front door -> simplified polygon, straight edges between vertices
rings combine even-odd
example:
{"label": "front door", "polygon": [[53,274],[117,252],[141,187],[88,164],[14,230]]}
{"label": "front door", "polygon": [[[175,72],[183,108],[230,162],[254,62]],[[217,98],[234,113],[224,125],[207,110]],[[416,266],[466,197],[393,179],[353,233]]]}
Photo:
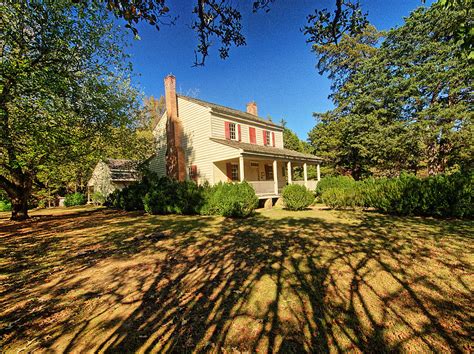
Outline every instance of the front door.
{"label": "front door", "polygon": [[269,180],[273,180],[273,166],[271,165],[265,165],[265,176],[267,181]]}

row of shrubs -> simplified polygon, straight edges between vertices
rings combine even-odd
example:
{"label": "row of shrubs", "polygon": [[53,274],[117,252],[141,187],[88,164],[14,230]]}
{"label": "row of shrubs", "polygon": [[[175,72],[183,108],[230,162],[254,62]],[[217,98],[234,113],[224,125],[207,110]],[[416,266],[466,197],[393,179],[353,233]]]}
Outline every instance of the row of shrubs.
{"label": "row of shrubs", "polygon": [[455,173],[448,175],[442,174],[425,178],[418,178],[412,175],[404,174],[397,178],[371,178],[360,181],[355,181],[349,177],[331,177],[323,178],[318,184],[316,191],[317,198],[329,207],[337,209],[346,208],[373,208],[381,212],[400,215],[416,215],[454,217],[474,217],[473,194],[473,188],[474,174]]}
{"label": "row of shrubs", "polygon": [[151,214],[181,214],[190,215],[194,214],[211,215],[220,215],[228,217],[246,217],[252,214],[258,205],[258,199],[252,187],[246,182],[236,184],[220,183],[212,187],[208,185],[198,185],[191,181],[181,182],[164,177],[159,178],[153,175],[144,177],[142,182],[133,184],[121,190],[114,191],[108,198],[106,204],[110,206],[129,211],[138,210],[143,210]]}
{"label": "row of shrubs", "polygon": [[[141,182],[129,186],[121,190],[116,190],[108,197],[106,205],[128,211],[143,210],[151,214],[180,214],[191,215],[195,214],[208,215],[219,215],[227,217],[237,217],[242,218],[251,215],[258,206],[258,199],[253,188],[247,182],[237,183],[219,183],[211,187],[207,184],[198,185],[191,181],[181,182],[164,177],[159,178],[153,175],[145,177]],[[292,185],[284,187],[283,197],[286,208],[292,210],[302,210],[309,206],[314,200],[314,195],[303,186]]]}

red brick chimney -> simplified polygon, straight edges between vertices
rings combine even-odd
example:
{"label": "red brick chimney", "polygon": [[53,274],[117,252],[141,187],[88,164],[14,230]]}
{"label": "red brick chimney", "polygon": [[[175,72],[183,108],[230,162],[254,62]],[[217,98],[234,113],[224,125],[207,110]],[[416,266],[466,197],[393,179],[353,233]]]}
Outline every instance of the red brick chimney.
{"label": "red brick chimney", "polygon": [[253,115],[258,116],[258,111],[256,102],[252,101],[253,102],[248,103],[246,107],[247,107],[247,113],[249,113]]}
{"label": "red brick chimney", "polygon": [[164,78],[165,92],[165,97],[167,116],[167,122],[166,126],[167,134],[166,169],[168,176],[184,182],[186,176],[186,171],[183,147],[182,149],[183,130],[181,122],[178,116],[178,111],[176,89],[176,77],[170,74]]}

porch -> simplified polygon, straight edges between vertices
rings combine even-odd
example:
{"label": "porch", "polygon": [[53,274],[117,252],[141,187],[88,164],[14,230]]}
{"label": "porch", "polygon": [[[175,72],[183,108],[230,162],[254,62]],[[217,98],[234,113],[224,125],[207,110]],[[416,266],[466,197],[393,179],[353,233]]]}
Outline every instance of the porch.
{"label": "porch", "polygon": [[[237,158],[222,161],[214,162],[214,179],[216,183],[220,182],[233,181],[239,182],[246,181],[254,188],[259,199],[276,198],[280,196],[283,188],[288,184],[294,184],[303,185],[311,190],[315,190],[317,183],[320,179],[320,167],[319,162],[313,161],[305,161],[294,159],[290,160],[280,159],[270,159],[259,156],[243,154]],[[316,179],[308,179],[308,167],[312,165],[316,166]],[[301,172],[302,180],[295,180],[295,172],[298,168]]]}

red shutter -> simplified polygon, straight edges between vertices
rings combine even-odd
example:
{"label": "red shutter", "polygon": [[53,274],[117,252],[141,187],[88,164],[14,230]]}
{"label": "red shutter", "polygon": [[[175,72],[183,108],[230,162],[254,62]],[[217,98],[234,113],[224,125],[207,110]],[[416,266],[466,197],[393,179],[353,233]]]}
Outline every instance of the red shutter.
{"label": "red shutter", "polygon": [[226,139],[230,139],[230,124],[229,122],[225,122],[225,137]]}
{"label": "red shutter", "polygon": [[275,134],[276,133],[272,132],[272,144],[274,148],[275,146]]}
{"label": "red shutter", "polygon": [[267,145],[267,138],[266,131],[264,130],[262,130],[263,136],[263,144],[266,145]]}
{"label": "red shutter", "polygon": [[233,180],[232,179],[232,164],[230,163],[226,163],[226,173],[229,181]]}
{"label": "red shutter", "polygon": [[249,127],[249,133],[250,143],[255,144],[256,144],[256,129],[253,127]]}
{"label": "red shutter", "polygon": [[242,138],[241,130],[241,126],[239,123],[238,128],[238,141],[242,141],[242,140],[241,136]]}
{"label": "red shutter", "polygon": [[191,168],[190,175],[192,176],[190,176],[192,180],[197,181],[197,167],[196,165],[192,165]]}

